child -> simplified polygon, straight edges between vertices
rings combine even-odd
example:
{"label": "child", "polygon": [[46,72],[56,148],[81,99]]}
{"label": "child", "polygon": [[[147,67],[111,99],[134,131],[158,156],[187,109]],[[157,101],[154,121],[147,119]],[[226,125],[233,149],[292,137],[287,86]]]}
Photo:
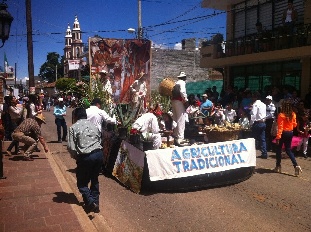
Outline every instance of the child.
{"label": "child", "polygon": [[297,127],[298,135],[300,138],[301,139],[298,144],[297,148],[297,152],[299,152],[301,147],[302,144],[303,146],[303,155],[306,159],[308,156],[307,157],[308,140],[310,136],[309,131],[309,125],[308,116],[305,114],[303,114],[299,117],[298,118]]}
{"label": "child", "polygon": [[224,112],[225,120],[230,123],[234,123],[237,115],[236,112],[232,107],[232,103],[231,103],[227,104],[226,109],[224,109]]}
{"label": "child", "polygon": [[239,116],[241,117],[239,118],[238,122],[241,127],[241,129],[242,129],[240,133],[239,138],[244,139],[248,138],[250,137],[249,133],[250,134],[248,130],[250,129],[250,124],[246,110],[242,110]]}
{"label": "child", "polygon": [[216,105],[212,113],[211,114],[211,115],[213,119],[213,123],[219,125],[223,125],[224,117],[223,109],[220,103],[216,103]]}

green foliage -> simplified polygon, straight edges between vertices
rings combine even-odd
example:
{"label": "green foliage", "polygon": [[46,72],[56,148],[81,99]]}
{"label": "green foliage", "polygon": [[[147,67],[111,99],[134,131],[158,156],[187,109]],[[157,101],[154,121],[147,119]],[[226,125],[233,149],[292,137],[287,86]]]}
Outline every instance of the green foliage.
{"label": "green foliage", "polygon": [[62,92],[66,92],[67,90],[72,88],[76,83],[75,79],[71,78],[61,78],[57,80],[55,86],[58,90]]}
{"label": "green foliage", "polygon": [[164,96],[160,95],[158,91],[154,90],[151,93],[151,104],[149,104],[153,107],[157,105],[155,104],[159,104],[163,112],[169,112],[171,109],[171,98],[168,96]]}
{"label": "green foliage", "polygon": [[117,104],[116,107],[116,111],[118,119],[118,120],[121,124],[121,127],[128,128],[133,124],[137,117],[138,111],[139,110],[138,108],[136,109],[132,107],[128,104]]}
{"label": "green foliage", "polygon": [[58,53],[54,52],[49,52],[51,53],[48,53],[46,62],[41,65],[39,72],[39,76],[44,80],[46,80],[51,83],[52,81],[53,83],[56,79],[56,75],[57,75],[57,79],[63,76],[63,56],[60,63],[60,56]]}

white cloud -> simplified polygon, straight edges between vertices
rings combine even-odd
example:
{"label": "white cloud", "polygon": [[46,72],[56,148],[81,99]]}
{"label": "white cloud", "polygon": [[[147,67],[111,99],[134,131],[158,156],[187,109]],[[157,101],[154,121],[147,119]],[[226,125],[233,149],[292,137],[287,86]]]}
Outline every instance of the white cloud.
{"label": "white cloud", "polygon": [[174,46],[174,50],[182,50],[182,43],[176,43]]}

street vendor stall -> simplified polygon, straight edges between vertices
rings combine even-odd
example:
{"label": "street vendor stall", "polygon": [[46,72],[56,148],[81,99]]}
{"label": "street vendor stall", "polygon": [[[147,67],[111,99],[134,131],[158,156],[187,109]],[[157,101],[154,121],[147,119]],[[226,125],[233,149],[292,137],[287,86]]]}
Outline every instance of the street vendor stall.
{"label": "street vendor stall", "polygon": [[143,151],[132,145],[126,141],[122,141],[114,166],[112,175],[116,177],[119,181],[129,188],[134,192],[139,193],[141,189],[168,190],[173,191],[184,190],[237,183],[246,179],[251,176],[256,165],[256,156],[255,143],[254,139],[237,140],[181,147]]}

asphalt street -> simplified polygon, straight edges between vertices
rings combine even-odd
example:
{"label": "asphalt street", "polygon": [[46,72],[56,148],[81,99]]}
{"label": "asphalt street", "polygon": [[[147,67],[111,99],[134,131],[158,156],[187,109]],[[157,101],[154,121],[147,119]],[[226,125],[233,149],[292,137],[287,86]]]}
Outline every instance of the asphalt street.
{"label": "asphalt street", "polygon": [[[223,231],[311,231],[311,187],[310,183],[311,171],[311,158],[297,157],[298,164],[302,167],[303,173],[298,177],[294,177],[294,169],[289,158],[282,159],[282,173],[276,173],[272,170],[275,166],[275,154],[269,153],[269,159],[257,159],[256,171],[249,179],[237,184],[196,190],[183,191],[159,192],[146,189],[140,194],[134,193],[109,175],[100,175],[100,203],[101,213],[94,215],[87,215],[99,231]],[[55,163],[59,170],[58,176],[67,182],[78,200],[82,201],[81,197],[75,186],[75,162],[68,153],[66,147],[66,141],[58,146],[54,146],[51,154]],[[57,140],[56,129],[52,112],[44,112],[47,122],[43,133],[48,142],[52,144]],[[71,124],[71,115],[72,109],[68,108],[66,119],[69,127]]]}

